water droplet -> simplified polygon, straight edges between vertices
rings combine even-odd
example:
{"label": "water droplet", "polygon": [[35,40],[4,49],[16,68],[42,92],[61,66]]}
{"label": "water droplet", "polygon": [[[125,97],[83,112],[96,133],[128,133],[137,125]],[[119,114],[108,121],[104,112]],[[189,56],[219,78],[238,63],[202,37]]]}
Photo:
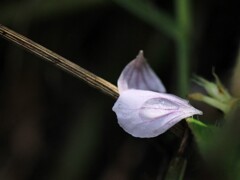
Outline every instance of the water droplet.
{"label": "water droplet", "polygon": [[161,109],[164,110],[176,110],[180,107],[177,104],[167,99],[163,98],[153,98],[147,101],[143,104],[143,108]]}

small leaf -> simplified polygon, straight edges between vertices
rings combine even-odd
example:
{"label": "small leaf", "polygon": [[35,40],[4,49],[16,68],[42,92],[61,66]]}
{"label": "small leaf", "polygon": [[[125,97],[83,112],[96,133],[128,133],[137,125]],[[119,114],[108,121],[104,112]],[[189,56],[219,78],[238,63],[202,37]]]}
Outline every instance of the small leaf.
{"label": "small leaf", "polygon": [[188,125],[192,132],[195,138],[197,144],[201,153],[204,155],[206,155],[207,152],[210,147],[212,141],[215,136],[217,128],[217,127],[210,125],[204,124],[204,123],[193,118],[187,118],[187,121]]}

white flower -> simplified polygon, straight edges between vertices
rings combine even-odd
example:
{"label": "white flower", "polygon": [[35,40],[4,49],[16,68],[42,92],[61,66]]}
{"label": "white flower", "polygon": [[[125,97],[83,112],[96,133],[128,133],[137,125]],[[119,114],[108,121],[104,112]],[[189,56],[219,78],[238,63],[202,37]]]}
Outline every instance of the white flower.
{"label": "white flower", "polygon": [[201,115],[203,113],[196,109],[189,104],[188,101],[171,94],[165,94],[166,90],[161,81],[156,75],[151,68],[147,63],[143,55],[143,51],[140,51],[137,57],[126,66],[122,72],[118,80],[118,88],[120,95],[113,107],[113,111],[116,113],[119,125],[128,133],[135,137],[146,138],[155,137],[165,132],[174,125],[183,119],[197,114]]}

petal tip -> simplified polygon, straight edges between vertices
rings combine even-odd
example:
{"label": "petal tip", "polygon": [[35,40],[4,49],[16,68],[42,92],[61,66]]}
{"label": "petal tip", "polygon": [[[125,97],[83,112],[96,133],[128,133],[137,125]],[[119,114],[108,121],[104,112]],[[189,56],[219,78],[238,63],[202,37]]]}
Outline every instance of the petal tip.
{"label": "petal tip", "polygon": [[140,50],[138,54],[138,56],[140,56],[144,57],[144,51],[142,50]]}
{"label": "petal tip", "polygon": [[203,115],[203,112],[197,109],[196,110],[196,114],[201,115]]}
{"label": "petal tip", "polygon": [[190,111],[193,117],[194,114],[195,115],[203,115],[203,112],[193,107],[191,108],[193,108],[192,111]]}
{"label": "petal tip", "polygon": [[148,90],[156,92],[161,92],[165,94],[166,90],[160,79],[157,76],[152,69],[148,64],[143,54],[143,50],[140,50],[139,53],[134,60],[131,61],[123,70],[118,80],[118,89],[120,93],[126,90],[131,89],[135,89]]}
{"label": "petal tip", "polygon": [[136,57],[135,61],[134,59],[134,64],[138,67],[140,67],[144,64],[146,60],[144,56],[144,51],[142,50],[141,49]]}

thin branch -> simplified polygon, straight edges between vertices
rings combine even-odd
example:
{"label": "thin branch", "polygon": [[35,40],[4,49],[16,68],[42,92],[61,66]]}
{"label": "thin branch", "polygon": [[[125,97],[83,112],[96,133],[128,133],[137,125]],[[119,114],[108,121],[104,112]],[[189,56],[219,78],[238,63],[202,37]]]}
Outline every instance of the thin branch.
{"label": "thin branch", "polygon": [[[74,63],[61,56],[46,48],[27,38],[22,35],[15,32],[4,26],[0,24],[0,36],[1,36],[10,41],[15,43],[22,47],[26,50],[36,55],[49,62],[63,70],[79,78],[88,84],[97,89],[108,95],[109,95],[116,99],[119,96],[117,87],[109,82],[103,79],[88,71]],[[179,123],[172,128],[170,129],[176,136],[181,137],[182,137],[183,133],[183,128]]]}
{"label": "thin branch", "polygon": [[79,78],[88,84],[101,91],[115,98],[119,97],[117,87],[105,80],[86,70],[74,63],[61,56],[46,48],[21,35],[0,24],[0,35],[9,40],[19,45],[25,49],[49,62],[50,62],[61,69]]}

